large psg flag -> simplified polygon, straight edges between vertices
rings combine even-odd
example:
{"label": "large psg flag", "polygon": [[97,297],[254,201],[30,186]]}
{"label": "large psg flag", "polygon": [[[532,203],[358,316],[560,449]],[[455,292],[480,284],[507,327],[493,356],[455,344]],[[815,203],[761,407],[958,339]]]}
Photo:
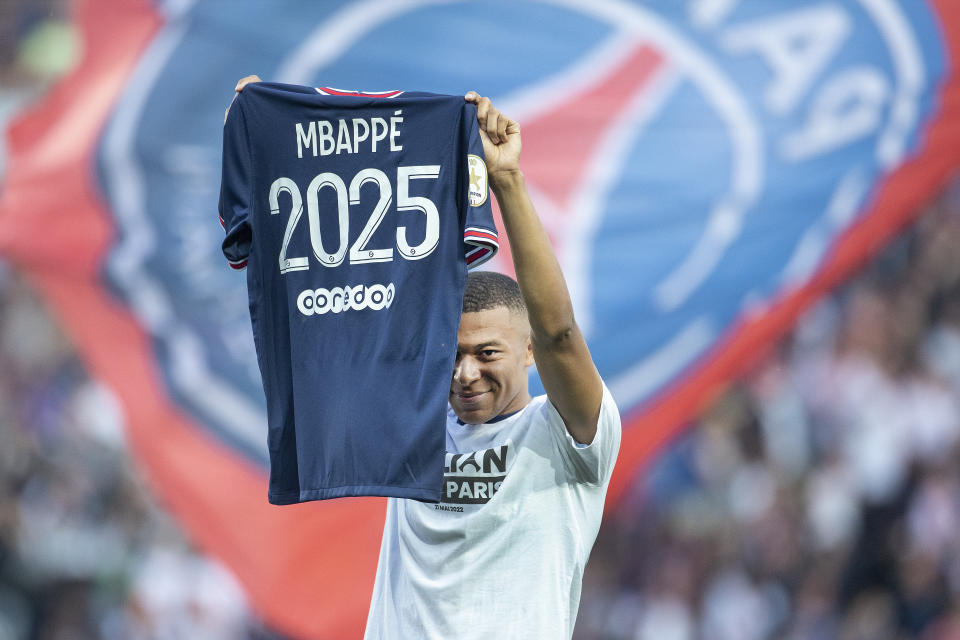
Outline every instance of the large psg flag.
{"label": "large psg flag", "polygon": [[[0,196],[0,252],[32,279],[67,327],[94,374],[115,389],[124,406],[132,448],[158,495],[197,543],[233,567],[260,612],[279,629],[303,637],[356,637],[363,625],[372,585],[383,516],[381,499],[347,499],[281,508],[266,503],[266,415],[247,313],[245,284],[219,258],[222,233],[216,216],[222,118],[237,78],[253,73],[273,81],[369,90],[480,91],[523,125],[525,174],[563,265],[595,360],[624,412],[623,446],[609,496],[615,503],[636,469],[732,376],[789,326],[810,302],[846,277],[913,217],[960,163],[960,4],[954,0],[684,0],[498,1],[381,0],[313,2],[242,0],[78,0],[75,13],[85,41],[80,65],[8,131],[11,156]],[[510,272],[510,252],[505,245],[493,267]]]}

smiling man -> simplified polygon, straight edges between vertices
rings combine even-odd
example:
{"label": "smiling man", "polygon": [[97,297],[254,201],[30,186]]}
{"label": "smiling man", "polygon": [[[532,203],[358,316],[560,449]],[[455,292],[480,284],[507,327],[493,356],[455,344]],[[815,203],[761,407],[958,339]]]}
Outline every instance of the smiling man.
{"label": "smiling man", "polygon": [[[366,630],[367,639],[443,638],[448,639],[565,639],[571,637],[579,603],[583,571],[600,525],[606,491],[620,443],[620,420],[614,401],[602,382],[574,317],[570,297],[558,262],[529,197],[519,165],[521,147],[520,126],[493,107],[488,99],[471,92],[465,98],[476,104],[490,184],[498,202],[510,242],[517,280],[490,272],[468,274],[450,392],[444,491],[440,504],[389,498],[377,574]],[[531,399],[528,387],[528,368],[535,363],[547,394]]]}
{"label": "smiling man", "polygon": [[[444,486],[440,504],[389,497],[374,590],[365,635],[368,640],[441,639],[445,640],[568,639],[572,634],[579,604],[583,572],[600,525],[605,496],[620,444],[620,418],[612,397],[601,380],[574,317],[572,304],[559,264],[530,199],[519,164],[521,141],[519,125],[499,112],[488,100],[470,91],[464,99],[476,105],[489,182],[499,205],[510,242],[517,281],[497,273],[473,272],[467,278],[449,398]],[[535,363],[546,393],[532,399],[528,386],[528,368]],[[250,76],[238,82],[237,91],[260,78]]]}
{"label": "smiling man", "polygon": [[461,422],[472,424],[483,424],[499,416],[510,415],[524,408],[531,400],[528,390],[526,369],[534,363],[534,359],[525,305],[516,283],[507,276],[491,272],[473,272],[468,275],[468,283],[464,291],[463,312],[458,333],[458,347],[449,400],[452,409]]}

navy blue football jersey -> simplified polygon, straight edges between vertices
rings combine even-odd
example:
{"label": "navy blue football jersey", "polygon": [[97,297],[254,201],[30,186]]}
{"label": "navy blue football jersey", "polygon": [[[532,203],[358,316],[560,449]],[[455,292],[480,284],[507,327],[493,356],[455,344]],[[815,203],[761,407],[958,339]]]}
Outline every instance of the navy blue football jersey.
{"label": "navy blue football jersey", "polygon": [[253,335],[266,398],[270,462],[269,501],[276,504],[358,495],[378,495],[439,501],[443,479],[446,408],[454,360],[466,270],[492,257],[498,245],[488,194],[486,169],[474,106],[461,97],[415,92],[366,93],[258,82],[247,86],[235,99],[224,126],[220,215],[227,235],[221,247],[232,268],[246,268]]}

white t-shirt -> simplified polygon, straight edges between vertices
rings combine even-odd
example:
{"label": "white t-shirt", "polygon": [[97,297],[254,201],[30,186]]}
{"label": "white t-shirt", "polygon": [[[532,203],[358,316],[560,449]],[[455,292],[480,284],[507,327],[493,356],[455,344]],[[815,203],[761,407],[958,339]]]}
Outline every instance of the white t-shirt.
{"label": "white t-shirt", "polygon": [[578,444],[568,433],[560,416],[545,395],[533,399],[521,412],[481,425],[460,425],[451,411],[448,416],[445,482],[442,503],[434,504],[390,497],[365,639],[376,640],[434,638],[448,640],[531,638],[542,640],[571,638],[579,603],[583,572],[600,525],[606,492],[620,443],[620,418],[610,391],[604,386],[597,435],[589,445]]}

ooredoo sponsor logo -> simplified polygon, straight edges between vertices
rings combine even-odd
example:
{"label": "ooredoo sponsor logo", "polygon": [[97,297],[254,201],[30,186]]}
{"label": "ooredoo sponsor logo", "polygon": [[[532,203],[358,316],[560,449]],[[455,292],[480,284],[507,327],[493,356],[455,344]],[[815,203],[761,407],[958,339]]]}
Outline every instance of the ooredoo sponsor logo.
{"label": "ooredoo sponsor logo", "polygon": [[297,299],[297,308],[304,316],[322,315],[328,313],[339,313],[351,310],[358,310],[369,309],[377,311],[390,307],[395,296],[395,287],[392,282],[386,285],[380,284],[366,285],[360,284],[353,286],[326,288],[306,289],[301,292]]}

